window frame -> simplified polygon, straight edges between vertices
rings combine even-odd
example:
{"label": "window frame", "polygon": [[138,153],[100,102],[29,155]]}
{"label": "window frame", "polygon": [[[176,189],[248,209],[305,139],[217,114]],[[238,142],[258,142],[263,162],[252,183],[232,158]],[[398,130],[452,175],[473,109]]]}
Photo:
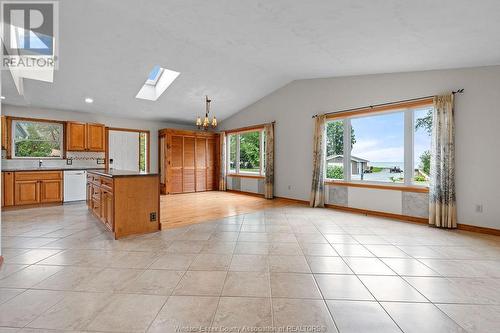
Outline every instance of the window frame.
{"label": "window frame", "polygon": [[[226,154],[227,158],[226,165],[227,175],[230,176],[253,177],[265,177],[264,154],[264,128],[253,128],[251,129],[238,131],[228,132],[226,136]],[[259,132],[259,172],[240,171],[240,134],[251,133],[253,132]],[[231,159],[230,156],[231,149],[230,138],[231,136],[235,136],[236,140],[235,168],[233,169],[230,168]]]}
{"label": "window frame", "polygon": [[[326,168],[327,164],[326,159],[326,152],[323,162],[325,167],[324,178],[325,183],[349,185],[364,187],[410,190],[414,189],[417,192],[428,192],[428,185],[424,184],[418,184],[413,181],[415,156],[414,155],[415,119],[415,111],[430,107],[434,107],[432,99],[424,99],[424,100],[406,103],[399,103],[395,104],[344,112],[334,113],[327,117],[326,123],[336,121],[343,121],[343,167],[344,175],[343,180],[327,178]],[[392,113],[403,113],[404,125],[404,175],[411,175],[404,177],[404,183],[393,183],[380,181],[366,180],[352,180],[351,176],[352,172],[350,165],[351,151],[351,120],[360,118],[388,114]],[[325,139],[327,134],[327,126],[325,126]]]}
{"label": "window frame", "polygon": [[[65,141],[66,127],[65,122],[61,121],[53,120],[30,118],[23,118],[11,117],[9,120],[9,124],[10,150],[10,154],[9,158],[12,159],[28,160],[33,159],[39,160],[43,159],[52,160],[61,160],[65,158],[66,150]],[[61,133],[59,141],[61,154],[58,156],[51,157],[51,156],[42,157],[30,156],[22,157],[24,156],[16,156],[15,143],[16,145],[15,134],[15,129],[18,122],[44,123],[47,124],[55,124],[61,126]]]}

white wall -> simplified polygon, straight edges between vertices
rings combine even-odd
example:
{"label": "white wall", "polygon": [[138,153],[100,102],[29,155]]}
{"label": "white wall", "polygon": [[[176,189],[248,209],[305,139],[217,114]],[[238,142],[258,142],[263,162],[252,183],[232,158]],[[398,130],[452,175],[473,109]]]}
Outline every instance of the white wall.
{"label": "white wall", "polygon": [[82,112],[51,109],[47,109],[28,107],[21,107],[9,105],[3,105],[2,114],[9,116],[39,118],[69,121],[93,122],[105,124],[107,126],[121,128],[149,130],[151,142],[150,149],[150,172],[158,172],[158,130],[167,127],[173,128],[194,129],[194,127],[184,125],[162,122],[149,121],[133,119],[110,117],[102,114]]}
{"label": "white wall", "polygon": [[[456,97],[456,171],[458,214],[459,223],[495,228],[500,229],[500,206],[498,202],[500,183],[498,171],[500,164],[500,156],[498,146],[500,139],[500,66],[478,68],[360,76],[304,80],[295,81],[265,97],[224,121],[221,125],[225,129],[235,128],[272,121],[276,121],[275,130],[275,192],[277,196],[308,200],[311,182],[312,166],[311,160],[312,152],[313,121],[310,117],[315,114],[381,103],[445,93],[460,88],[465,88],[465,94]],[[478,202],[483,204],[483,213],[475,213],[475,206]]]}

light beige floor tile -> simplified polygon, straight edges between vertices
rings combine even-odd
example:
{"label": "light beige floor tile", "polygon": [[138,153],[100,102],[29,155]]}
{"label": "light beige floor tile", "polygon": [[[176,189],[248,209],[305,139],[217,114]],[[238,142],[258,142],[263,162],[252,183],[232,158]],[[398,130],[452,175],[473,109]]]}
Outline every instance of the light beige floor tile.
{"label": "light beige floor tile", "polygon": [[143,270],[114,268],[107,268],[99,272],[92,278],[86,279],[77,285],[75,289],[82,291],[105,292],[115,292],[120,290],[128,283],[133,280],[143,272]]}
{"label": "light beige floor tile", "polygon": [[311,273],[309,266],[304,256],[269,256],[269,268],[270,272],[279,272],[300,273]]}
{"label": "light beige floor tile", "polygon": [[57,291],[35,290],[28,290],[23,293],[0,305],[0,326],[19,327],[23,327],[39,316],[48,309],[60,301],[64,297],[64,293]]}
{"label": "light beige floor tile", "polygon": [[177,240],[172,242],[172,243],[166,250],[167,253],[190,254],[195,254],[200,253],[205,245],[206,245],[205,242],[199,241]]}
{"label": "light beige floor tile", "polygon": [[196,257],[196,254],[164,254],[154,261],[149,267],[151,269],[181,270],[187,270]]}
{"label": "light beige floor tile", "polygon": [[288,299],[283,298],[278,298],[272,300],[274,322],[274,326],[279,327],[291,327],[297,329],[301,327],[317,327],[319,332],[324,332],[331,333],[338,332],[326,306],[323,300]]}
{"label": "light beige floor tile", "polygon": [[149,266],[159,257],[158,253],[154,252],[125,252],[115,260],[108,266],[115,268],[137,268],[135,269],[145,268]]}
{"label": "light beige floor tile", "polygon": [[303,243],[301,244],[304,255],[311,256],[338,256],[338,254],[333,248],[330,244],[312,243]]}
{"label": "light beige floor tile", "polygon": [[271,295],[270,284],[270,277],[268,273],[262,272],[229,272],[226,279],[222,293],[222,296],[236,296],[259,297],[268,297]]}
{"label": "light beige floor tile", "polygon": [[4,264],[0,265],[0,280],[10,275],[23,269],[27,267],[29,265],[14,264],[2,263]]}
{"label": "light beige floor tile", "polygon": [[398,245],[398,247],[410,256],[416,258],[445,258],[443,255],[429,247],[430,246],[418,245]]}
{"label": "light beige floor tile", "polygon": [[263,327],[268,327],[272,325],[271,303],[269,298],[230,297],[221,297],[212,327],[220,329],[225,329],[235,327],[243,328],[246,327],[252,328]]}
{"label": "light beige floor tile", "polygon": [[359,244],[359,242],[350,235],[344,234],[343,233],[337,234],[331,233],[333,234],[326,234],[324,235],[328,242],[332,244]]}
{"label": "light beige floor tile", "polygon": [[33,288],[39,289],[60,290],[72,291],[73,290],[78,290],[78,286],[81,284],[87,283],[97,275],[104,268],[70,266],[66,266],[59,271],[53,275],[42,281],[34,286]]}
{"label": "light beige floor tile", "polygon": [[228,270],[231,261],[232,255],[212,254],[208,254],[202,253],[197,256],[190,266],[189,270],[223,271]]}
{"label": "light beige floor tile", "polygon": [[471,333],[487,333],[499,331],[500,327],[500,306],[482,305],[452,304],[435,304],[452,319],[462,327]]}
{"label": "light beige floor tile", "polygon": [[175,289],[172,295],[208,296],[219,296],[222,290],[227,273],[224,271],[187,271]]}
{"label": "light beige floor tile", "polygon": [[168,298],[163,296],[143,295],[116,294],[111,297],[111,300],[108,304],[92,321],[86,328],[88,330],[123,332],[127,331],[140,332],[144,332],[153,321],[167,299]]}
{"label": "light beige floor tile", "polygon": [[284,273],[271,273],[271,293],[272,297],[302,298],[321,299],[321,295],[312,274]]}
{"label": "light beige floor tile", "polygon": [[405,333],[421,333],[423,332],[430,333],[467,332],[432,304],[428,303],[407,303],[385,302],[381,304],[386,310],[392,318]]}
{"label": "light beige floor tile", "polygon": [[170,295],[184,274],[184,271],[156,270],[146,270],[129,282],[125,284],[120,288],[120,292],[159,295],[164,295],[166,296]]}
{"label": "light beige floor tile", "polygon": [[315,277],[322,294],[325,299],[335,299],[358,300],[374,300],[373,296],[369,292],[356,275],[342,275],[320,274],[316,274]]}
{"label": "light beige floor tile", "polygon": [[238,242],[235,248],[235,254],[244,254],[263,255],[267,255],[269,252],[269,245],[268,243],[258,242]]}
{"label": "light beige floor tile", "polygon": [[6,263],[21,264],[27,264],[29,265],[34,264],[40,261],[58,253],[62,251],[60,250],[38,249],[33,249],[12,258],[6,258],[5,261]]}
{"label": "light beige floor tile", "polygon": [[420,302],[428,302],[428,300],[424,297],[408,283],[400,277],[396,276],[375,276],[363,275],[359,277],[363,283],[378,301],[397,301]]}
{"label": "light beige floor tile", "polygon": [[402,276],[440,276],[439,274],[424,264],[420,261],[416,259],[410,258],[382,258],[381,260],[387,265],[394,271],[398,274]]}
{"label": "light beige floor tile", "polygon": [[209,241],[215,241],[230,242],[234,242],[238,239],[239,233],[240,232],[215,232],[210,236]]}
{"label": "light beige floor tile", "polygon": [[231,255],[234,251],[237,242],[210,241],[203,248],[201,252],[202,253],[218,254],[222,254]]}
{"label": "light beige floor tile", "polygon": [[293,256],[302,255],[302,250],[298,244],[296,243],[271,243],[269,246],[269,254],[272,255],[291,255]]}
{"label": "light beige floor tile", "polygon": [[340,332],[351,333],[381,333],[402,332],[394,322],[377,302],[357,301],[351,301],[329,300],[327,304],[338,328]]}
{"label": "light beige floor tile", "polygon": [[266,243],[270,241],[268,234],[264,232],[260,233],[250,232],[240,232],[238,239],[238,242],[262,242]]}
{"label": "light beige floor tile", "polygon": [[382,258],[406,258],[410,257],[407,254],[397,247],[393,245],[364,245],[366,248],[376,256]]}
{"label": "light beige floor tile", "polygon": [[0,281],[0,287],[21,288],[30,288],[61,270],[64,267],[58,266],[50,266],[32,265],[34,266],[29,266],[10,275]]}
{"label": "light beige floor tile", "polygon": [[268,257],[261,255],[251,255],[235,254],[232,258],[231,264],[229,270],[232,271],[252,271],[265,272],[269,270],[268,263]]}
{"label": "light beige floor tile", "polygon": [[343,274],[354,274],[347,264],[344,261],[341,257],[330,257],[314,256],[306,257],[309,264],[310,268],[313,273],[322,273]]}
{"label": "light beige floor tile", "polygon": [[340,256],[345,257],[373,257],[375,256],[362,245],[356,244],[333,244],[333,247]]}
{"label": "light beige floor tile", "polygon": [[345,257],[346,262],[355,274],[380,275],[395,275],[395,272],[393,271],[378,258],[365,258],[349,257]]}
{"label": "light beige floor tile", "polygon": [[88,293],[74,292],[72,293],[66,293],[62,300],[28,325],[28,327],[33,328],[68,330],[83,330],[97,314],[107,305],[110,300],[111,294],[101,293]]}
{"label": "light beige floor tile", "polygon": [[0,288],[0,304],[1,304],[11,299],[25,291],[26,289],[5,288],[4,288]]}
{"label": "light beige floor tile", "polygon": [[166,303],[152,324],[148,332],[153,333],[175,332],[175,330],[179,328],[198,327],[206,328],[210,327],[212,321],[219,301],[218,297],[184,296],[171,296]]}

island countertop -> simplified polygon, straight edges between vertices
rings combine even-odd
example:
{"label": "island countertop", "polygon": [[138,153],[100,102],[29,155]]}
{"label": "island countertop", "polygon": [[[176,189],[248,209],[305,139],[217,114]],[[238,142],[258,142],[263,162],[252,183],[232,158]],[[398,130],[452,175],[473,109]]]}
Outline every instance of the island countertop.
{"label": "island countertop", "polygon": [[88,173],[94,174],[102,176],[114,178],[121,177],[127,177],[148,176],[158,176],[158,173],[144,172],[130,170],[110,169],[90,169],[92,170],[87,170]]}

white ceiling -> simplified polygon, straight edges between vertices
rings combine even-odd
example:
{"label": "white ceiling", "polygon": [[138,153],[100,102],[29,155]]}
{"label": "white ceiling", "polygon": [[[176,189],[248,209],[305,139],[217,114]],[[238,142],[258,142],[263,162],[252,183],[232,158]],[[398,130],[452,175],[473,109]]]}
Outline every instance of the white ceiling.
{"label": "white ceiling", "polygon": [[[316,0],[199,0],[146,0],[60,0],[60,66],[53,83],[25,80],[25,97],[18,96],[9,72],[2,72],[2,86],[5,103],[10,104],[106,113],[117,116],[184,122],[189,122],[204,111],[204,94],[213,98],[212,109],[220,121],[294,79],[424,70],[500,64],[500,0],[421,0],[417,1],[395,0]],[[153,66],[157,64],[182,73],[155,103],[134,98]],[[83,103],[86,96],[94,98],[94,105]]]}

